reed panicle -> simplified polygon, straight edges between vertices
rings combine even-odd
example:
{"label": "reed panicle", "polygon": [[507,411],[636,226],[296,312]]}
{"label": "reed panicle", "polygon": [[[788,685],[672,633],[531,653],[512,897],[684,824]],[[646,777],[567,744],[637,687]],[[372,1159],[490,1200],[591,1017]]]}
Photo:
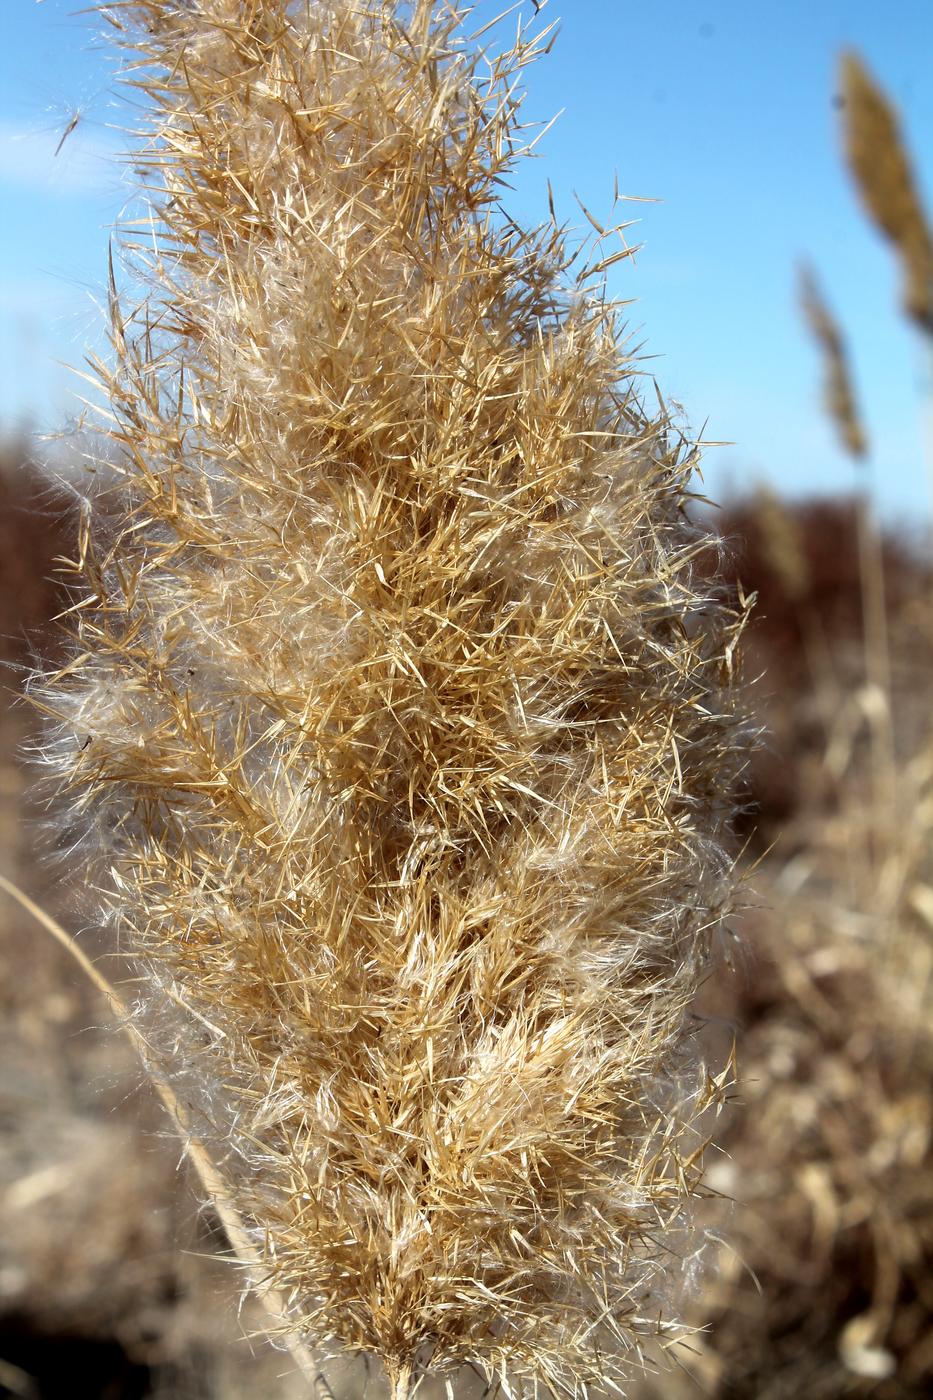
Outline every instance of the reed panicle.
{"label": "reed panicle", "polygon": [[933,233],[925,213],[897,113],[856,52],[845,51],[841,60],[841,83],[844,102],[844,136],[847,161],[868,214],[897,251],[902,270],[904,310],[927,334],[933,334]]}
{"label": "reed panicle", "polygon": [[666,1233],[697,1186],[701,1140],[690,1120],[723,1093],[723,1077],[683,1089],[684,1018],[730,883],[723,839],[742,742],[731,693],[738,618],[693,567],[707,540],[686,518],[694,456],[662,412],[646,413],[609,304],[587,270],[574,282],[565,238],[553,223],[523,232],[497,209],[503,181],[527,143],[515,83],[548,39],[523,30],[509,53],[484,59],[453,4],[372,0],[126,0],[103,9],[152,120],[132,166],[147,169],[151,217],[124,232],[126,276],[149,290],[128,312],[111,277],[113,365],[99,367],[111,413],[78,529],[73,659],[33,690],[53,718],[41,752],[66,794],[88,876],[140,975],[135,1014],[161,1078],[170,1083],[302,1332],[315,1343],[378,1356],[401,1394],[428,1363],[441,1374],[466,1361],[510,1384],[574,1392],[619,1379],[646,1334],[673,1323],[663,1294],[677,1272]]}
{"label": "reed panicle", "polygon": [[868,443],[859,412],[850,372],[844,336],[837,320],[826,301],[812,270],[804,265],[800,271],[800,299],[805,318],[822,355],[824,367],[824,398],[826,410],[836,427],[843,447],[856,460],[864,458],[868,450]]}
{"label": "reed panicle", "polygon": [[847,352],[842,329],[824,298],[812,271],[805,267],[801,271],[801,298],[804,314],[824,358],[824,395],[827,412],[835,423],[843,446],[852,458],[859,473],[857,507],[866,679],[873,688],[879,707],[884,710],[884,743],[878,746],[876,770],[876,797],[880,800],[893,774],[892,742],[886,700],[890,685],[890,667],[882,537],[874,519],[871,495],[867,437],[863,428],[850,375]]}

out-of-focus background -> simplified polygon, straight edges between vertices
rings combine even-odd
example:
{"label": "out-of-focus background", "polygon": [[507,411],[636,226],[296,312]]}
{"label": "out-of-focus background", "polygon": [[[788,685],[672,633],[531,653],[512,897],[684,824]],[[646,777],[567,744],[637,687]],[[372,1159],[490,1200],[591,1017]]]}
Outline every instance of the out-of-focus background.
{"label": "out-of-focus background", "polygon": [[[933,468],[933,313],[904,315],[904,276],[933,280],[918,229],[882,237],[869,186],[897,168],[897,151],[881,142],[860,175],[842,137],[853,114],[839,59],[850,50],[896,116],[920,215],[933,214],[933,7],[928,0],[828,0],[753,7],[730,0],[668,0],[648,7],[620,0],[550,0],[540,20],[562,19],[553,53],[528,73],[528,118],[541,121],[564,109],[504,203],[521,222],[547,218],[549,180],[558,214],[592,233],[585,211],[610,222],[613,192],[662,201],[619,206],[638,254],[610,269],[610,292],[623,300],[639,368],[708,442],[704,477],[731,580],[758,599],[745,662],[764,739],[747,770],[738,835],[748,892],[694,1014],[698,1039],[713,1058],[738,1047],[739,1089],[709,1155],[701,1267],[685,1269],[687,1313],[698,1331],[663,1378],[638,1383],[651,1396],[919,1398],[933,1393],[933,586],[929,538]],[[220,1227],[187,1176],[170,1126],[93,987],[40,927],[0,893],[0,1397],[298,1397],[307,1389],[284,1356],[256,1338],[262,1317],[241,1310]],[[134,195],[118,159],[136,117],[95,19],[64,0],[6,0],[0,24],[0,654],[0,870],[94,949],[79,893],[40,860],[42,813],[21,756],[37,718],[16,696],[31,649],[55,650],[56,557],[74,550],[73,531],[51,479],[78,447],[68,428],[83,412],[82,356],[104,352],[108,233]],[[481,0],[476,25],[505,7]],[[507,24],[537,8],[524,0]]]}

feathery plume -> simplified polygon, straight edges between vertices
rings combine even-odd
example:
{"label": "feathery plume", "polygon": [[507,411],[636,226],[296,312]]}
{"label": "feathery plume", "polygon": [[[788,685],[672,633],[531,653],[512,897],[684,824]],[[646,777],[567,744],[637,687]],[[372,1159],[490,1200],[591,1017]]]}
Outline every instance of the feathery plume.
{"label": "feathery plume", "polygon": [[136,1015],[152,1057],[206,1148],[295,1323],[312,1341],[378,1356],[402,1395],[427,1363],[442,1374],[467,1361],[509,1383],[577,1392],[620,1376],[643,1335],[671,1325],[662,1290],[672,1268],[664,1237],[697,1184],[701,1143],[689,1119],[722,1094],[722,1077],[687,1095],[677,1086],[685,1017],[729,883],[723,836],[740,745],[730,690],[738,621],[693,568],[707,542],[685,516],[693,458],[666,417],[646,414],[609,305],[584,274],[571,281],[566,241],[553,223],[525,232],[498,211],[507,171],[526,146],[515,83],[548,38],[522,31],[509,53],[487,58],[463,35],[464,9],[436,0],[126,0],[103,9],[153,121],[132,166],[149,170],[150,218],[124,233],[126,275],[150,286],[128,313],[111,274],[113,367],[98,366],[111,406],[94,497],[80,511],[73,660],[35,690],[56,721],[42,752],[66,792],[96,889],[141,977]]}
{"label": "feathery plume", "polygon": [[822,353],[824,364],[824,395],[826,410],[836,425],[841,442],[847,452],[857,460],[866,456],[868,448],[867,438],[861,422],[850,374],[845,341],[840,327],[824,297],[813,273],[808,267],[802,265],[799,276],[801,305],[808,325]]}
{"label": "feathery plume", "polygon": [[933,334],[933,235],[926,216],[896,111],[854,50],[845,52],[841,60],[845,150],[849,166],[868,214],[897,251],[902,268],[904,310],[927,334]]}

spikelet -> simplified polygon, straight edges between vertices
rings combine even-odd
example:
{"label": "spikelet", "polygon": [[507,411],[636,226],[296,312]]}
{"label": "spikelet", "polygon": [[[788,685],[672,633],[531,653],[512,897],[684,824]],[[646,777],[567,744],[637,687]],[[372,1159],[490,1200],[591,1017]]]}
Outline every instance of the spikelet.
{"label": "spikelet", "polygon": [[645,414],[607,302],[567,279],[566,243],[553,224],[525,233],[497,212],[499,190],[523,143],[514,84],[543,42],[524,33],[485,69],[450,5],[369,0],[131,0],[105,9],[154,121],[134,167],[149,166],[152,220],[125,237],[132,278],[149,278],[149,295],[129,314],[112,286],[114,366],[106,375],[112,421],[98,455],[103,487],[81,516],[74,659],[35,691],[58,721],[43,751],[65,791],[99,897],[141,975],[137,1014],[155,1064],[204,1142],[295,1323],[313,1342],[378,1356],[401,1394],[427,1360],[441,1374],[466,1361],[509,1383],[577,1392],[622,1374],[642,1335],[669,1325],[663,1287],[678,1270],[664,1233],[697,1183],[698,1141],[687,1120],[711,1096],[677,1088],[684,1019],[729,882],[722,841],[739,744],[729,685],[737,621],[693,571],[704,540],[685,517],[693,456],[664,418]]}
{"label": "spikelet", "polygon": [[933,235],[924,210],[896,112],[855,51],[846,51],[841,58],[841,83],[844,100],[844,133],[846,157],[867,212],[897,251],[902,269],[904,310],[925,332],[933,334]]}
{"label": "spikelet", "polygon": [[862,425],[849,369],[848,358],[842,330],[827,303],[812,271],[804,265],[800,270],[800,299],[806,321],[820,349],[824,364],[824,398],[826,409],[836,426],[840,440],[846,451],[857,460],[865,456],[868,449],[867,438]]}

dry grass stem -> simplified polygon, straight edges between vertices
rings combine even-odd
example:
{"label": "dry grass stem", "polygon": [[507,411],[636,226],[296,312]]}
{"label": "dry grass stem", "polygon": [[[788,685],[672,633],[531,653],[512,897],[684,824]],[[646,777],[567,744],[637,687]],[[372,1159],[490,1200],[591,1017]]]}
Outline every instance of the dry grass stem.
{"label": "dry grass stem", "polygon": [[891,721],[889,709],[890,665],[881,534],[874,519],[868,476],[868,442],[860,418],[850,375],[844,336],[810,269],[801,269],[801,301],[806,319],[824,357],[826,408],[837,427],[842,444],[855,461],[862,476],[857,505],[857,515],[866,681],[871,689],[876,735],[876,799],[890,801],[892,776]]}
{"label": "dry grass stem", "polygon": [[669,1243],[701,1175],[700,1114],[723,1100],[725,1075],[683,1088],[684,1019],[731,884],[723,843],[742,745],[732,692],[738,617],[696,565],[707,542],[686,516],[695,456],[663,411],[648,414],[599,275],[616,232],[598,230],[595,261],[578,272],[560,228],[519,229],[497,203],[512,165],[533,139],[519,122],[518,80],[550,38],[523,30],[504,55],[479,51],[456,5],[365,0],[128,0],[103,9],[150,119],[131,164],[148,170],[149,212],[123,231],[124,294],[111,274],[113,364],[96,366],[110,409],[79,508],[72,660],[32,688],[51,720],[40,754],[69,804],[73,846],[144,985],[135,1016],[152,1064],[208,1152],[290,1319],[313,1343],[378,1356],[400,1395],[430,1366],[441,1375],[466,1362],[511,1386],[578,1392],[619,1381],[640,1356],[641,1337],[675,1327],[666,1296],[679,1270]]}
{"label": "dry grass stem", "polygon": [[[149,1069],[151,1082],[184,1144],[185,1152],[214,1208],[238,1260],[253,1270],[253,1289],[269,1311],[274,1337],[282,1334],[287,1311],[285,1304],[263,1276],[263,1267],[250,1238],[230,1200],[228,1189],[204,1147],[190,1132],[186,1111],[168,1083]],[[0,874],[0,889],[13,899],[69,953],[92,984],[101,992],[115,1019],[126,1033],[148,1069],[148,1048],[133,1019],[130,1008],[110,981],[64,928],[11,881]],[[286,1330],[286,1343],[298,1367],[323,1398],[331,1393],[311,1351],[305,1342]]]}
{"label": "dry grass stem", "polygon": [[[703,1298],[701,1319],[711,1324],[724,1379],[716,1394],[761,1397],[871,1395],[886,1400],[912,1400],[929,1394],[933,1371],[930,1325],[933,1242],[933,1130],[930,1089],[933,1078],[933,892],[930,863],[933,814],[933,750],[927,730],[920,745],[897,762],[897,812],[874,803],[859,746],[845,739],[837,803],[831,813],[809,814],[809,838],[792,858],[772,866],[760,884],[767,904],[750,936],[756,962],[742,1015],[751,1024],[741,1043],[748,1102],[714,1183],[745,1204],[731,1222],[732,1245],[761,1277],[765,1297],[760,1300],[726,1250]],[[838,728],[851,720],[843,710]]]}

